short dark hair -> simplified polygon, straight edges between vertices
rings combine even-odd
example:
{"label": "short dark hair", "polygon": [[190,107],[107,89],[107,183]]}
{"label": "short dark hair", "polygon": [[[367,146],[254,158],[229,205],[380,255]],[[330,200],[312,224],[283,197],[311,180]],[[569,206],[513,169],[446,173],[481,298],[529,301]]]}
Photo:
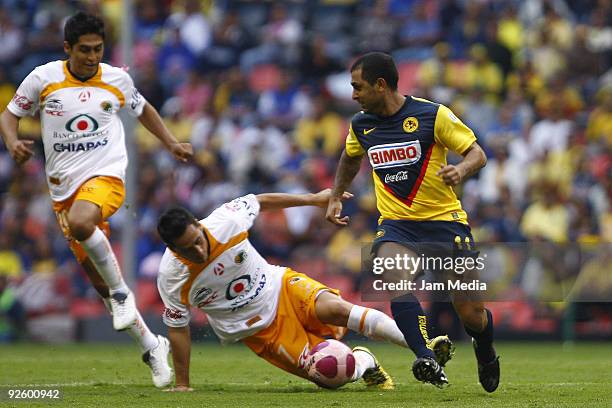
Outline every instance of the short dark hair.
{"label": "short dark hair", "polygon": [[72,48],[79,40],[80,36],[88,34],[96,34],[105,39],[105,29],[103,20],[94,15],[79,11],[68,19],[64,27],[64,39]]}
{"label": "short dark hair", "polygon": [[158,221],[157,230],[162,240],[169,246],[174,246],[175,240],[182,236],[189,225],[197,224],[196,218],[187,209],[180,207],[174,207],[165,211],[160,217]]}
{"label": "short dark hair", "polygon": [[390,89],[396,92],[399,75],[397,68],[393,59],[390,55],[382,52],[370,52],[359,57],[352,65],[350,71],[352,72],[358,69],[362,69],[362,76],[369,84],[374,85],[377,79],[380,78],[384,79]]}

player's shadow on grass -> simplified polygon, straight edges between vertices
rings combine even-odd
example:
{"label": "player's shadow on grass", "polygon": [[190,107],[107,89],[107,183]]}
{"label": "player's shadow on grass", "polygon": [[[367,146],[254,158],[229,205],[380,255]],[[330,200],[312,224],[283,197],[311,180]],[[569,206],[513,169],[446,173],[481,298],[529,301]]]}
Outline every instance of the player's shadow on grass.
{"label": "player's shadow on grass", "polygon": [[283,385],[279,384],[261,385],[254,385],[246,383],[244,385],[240,384],[225,385],[221,384],[211,384],[197,385],[193,386],[199,391],[232,392],[252,392],[273,394],[280,393],[286,393],[290,394],[295,393],[317,393],[368,392],[378,391],[380,390],[367,388],[365,386],[359,387],[351,386],[347,386],[334,390],[321,388],[314,385],[306,384],[291,384]]}

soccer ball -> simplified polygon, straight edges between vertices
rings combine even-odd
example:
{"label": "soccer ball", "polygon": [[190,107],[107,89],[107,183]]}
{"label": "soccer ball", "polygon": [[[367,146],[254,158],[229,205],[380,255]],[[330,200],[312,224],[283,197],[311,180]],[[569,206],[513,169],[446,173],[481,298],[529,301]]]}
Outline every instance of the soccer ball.
{"label": "soccer ball", "polygon": [[322,342],[315,346],[311,351],[307,360],[306,369],[311,380],[321,387],[335,389],[351,381],[355,370],[355,358],[350,348],[340,341],[330,339]]}

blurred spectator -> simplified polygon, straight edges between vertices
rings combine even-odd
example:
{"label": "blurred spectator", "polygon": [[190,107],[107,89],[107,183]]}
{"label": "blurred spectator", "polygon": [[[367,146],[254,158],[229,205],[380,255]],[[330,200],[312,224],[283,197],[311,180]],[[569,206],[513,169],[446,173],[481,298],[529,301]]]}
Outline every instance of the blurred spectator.
{"label": "blurred spectator", "polygon": [[274,89],[262,93],[258,102],[257,110],[261,117],[284,130],[292,128],[298,119],[309,114],[312,108],[310,98],[298,85],[293,73],[286,70],[281,70],[278,86]]}
{"label": "blurred spectator", "polygon": [[504,80],[512,70],[513,66],[513,54],[509,48],[498,39],[498,23],[494,20],[490,20],[486,25],[484,46],[485,45],[487,54],[490,60],[498,66],[502,73]]}
{"label": "blurred spectator", "polygon": [[460,37],[463,41],[462,43],[463,47],[468,48],[477,43],[483,43],[485,39],[484,30],[486,19],[485,8],[484,3],[476,2],[468,2],[465,6],[463,22],[460,33]]}
{"label": "blurred spectator", "polygon": [[0,276],[4,276],[14,278],[18,278],[22,277],[23,271],[23,265],[19,254],[14,250],[15,242],[5,233],[0,234]]}
{"label": "blurred spectator", "polygon": [[569,215],[567,210],[562,203],[555,185],[544,185],[542,188],[542,197],[527,207],[521,221],[521,231],[528,239],[539,240],[543,239],[552,242],[563,243],[568,241]]}
{"label": "blurred spectator", "polygon": [[584,103],[578,91],[572,86],[568,84],[566,77],[561,72],[550,78],[546,88],[540,92],[535,101],[536,107],[540,115],[544,116],[548,114],[547,110],[552,109],[560,109],[563,116],[568,119],[573,119],[579,111],[583,110]]}
{"label": "blurred spectator", "polygon": [[216,114],[224,113],[231,117],[246,116],[254,111],[256,107],[258,95],[253,92],[250,88],[247,79],[238,67],[233,67],[226,72],[222,77],[222,81],[218,86],[214,94],[214,110]]}
{"label": "blurred spectator", "polygon": [[23,326],[25,322],[25,314],[22,306],[19,300],[17,299],[14,288],[9,285],[8,277],[0,273],[0,343],[4,343],[16,340],[23,334]]}
{"label": "blurred spectator", "polygon": [[273,4],[270,11],[268,23],[263,26],[261,30],[261,45],[246,51],[241,55],[240,64],[242,69],[246,72],[250,71],[255,65],[277,61],[284,65],[293,65],[298,61],[300,41],[302,40],[303,32],[302,24],[287,13],[287,9],[285,4],[279,2]]}
{"label": "blurred spectator", "polygon": [[485,89],[477,85],[469,89],[469,94],[465,97],[460,97],[456,99],[453,105],[453,111],[456,111],[479,138],[483,135],[486,137],[494,122],[497,115],[495,106],[491,99],[486,97]]}
{"label": "blurred spectator", "polygon": [[480,188],[480,196],[484,202],[488,203],[499,202],[504,188],[508,188],[511,195],[519,197],[523,195],[526,187],[526,179],[515,176],[522,171],[520,164],[516,162],[508,160],[508,154],[506,146],[502,140],[498,140],[492,145],[493,157],[488,159],[487,166],[481,170],[478,184]]}
{"label": "blurred spectator", "polygon": [[502,72],[496,64],[490,61],[485,47],[481,44],[476,44],[470,48],[470,60],[467,65],[465,75],[466,86],[469,89],[479,88],[484,91],[487,96],[494,98],[502,92],[503,82]]}
{"label": "blurred spectator", "polygon": [[7,76],[7,71],[0,66],[0,106],[5,108],[15,94],[16,88],[14,84],[10,80]]}
{"label": "blurred spectator", "polygon": [[6,10],[0,8],[0,65],[4,66],[12,64],[16,62],[20,58],[23,51],[24,34],[20,27],[15,24]]}
{"label": "blurred spectator", "polygon": [[343,146],[343,141],[345,125],[341,117],[330,109],[330,101],[323,95],[314,98],[313,105],[312,114],[301,118],[297,123],[295,131],[295,139],[299,147],[305,152],[322,152],[326,155],[332,157],[338,154]]}
{"label": "blurred spectator", "polygon": [[533,157],[541,157],[546,150],[555,151],[559,151],[564,150],[567,146],[569,136],[573,126],[573,122],[565,118],[563,114],[563,101],[556,99],[549,99],[547,107],[543,111],[543,119],[536,123],[531,130],[529,138],[529,143]]}
{"label": "blurred spectator", "polygon": [[605,144],[612,147],[612,85],[601,89],[597,95],[597,107],[592,112],[589,117],[586,131],[586,135],[589,140],[595,142]]}
{"label": "blurred spectator", "polygon": [[507,87],[509,91],[517,91],[524,95],[530,99],[533,99],[539,95],[540,91],[544,88],[545,84],[544,80],[542,78],[534,68],[533,61],[529,58],[519,60],[517,70],[509,74],[507,78]]}
{"label": "blurred spectator", "polygon": [[500,42],[514,53],[518,52],[521,48],[523,46],[525,33],[524,32],[524,26],[518,18],[515,7],[507,6],[499,18],[498,31],[497,35]]}
{"label": "blurred spectator", "polygon": [[351,219],[351,228],[346,228],[338,229],[331,239],[327,247],[327,258],[331,265],[331,267],[335,269],[334,273],[341,273],[344,271],[357,276],[361,271],[362,265],[362,255],[361,253],[363,246],[373,239],[373,235],[367,221],[367,217],[362,213],[359,213]]}
{"label": "blurred spectator", "polygon": [[197,114],[202,111],[204,107],[208,104],[212,98],[212,94],[213,90],[211,85],[206,77],[196,70],[189,71],[189,73],[186,80],[177,88],[176,93],[180,101],[180,111],[181,115],[192,118]]}
{"label": "blurred spectator", "polygon": [[440,29],[438,20],[435,16],[427,14],[427,5],[425,1],[420,1],[415,3],[409,17],[399,30],[399,45],[402,47],[410,47],[410,56],[414,59],[425,59],[431,55],[431,47],[440,39]]}
{"label": "blurred spectator", "polygon": [[550,34],[547,30],[543,30],[536,34],[533,40],[531,53],[533,61],[533,67],[540,77],[545,81],[547,81],[557,74],[561,72],[566,68],[567,64],[563,51],[553,43]]}
{"label": "blurred spectator", "polygon": [[193,55],[197,57],[201,56],[211,44],[212,38],[212,28],[206,17],[202,12],[201,3],[199,0],[184,0],[184,9],[174,13],[167,19],[177,27],[178,27],[180,40]]}
{"label": "blurred spectator", "polygon": [[241,52],[248,48],[254,44],[252,36],[248,29],[241,24],[238,11],[235,9],[229,9],[220,22],[213,29],[213,37],[212,44],[204,56],[205,63],[212,68],[222,69],[237,65]]}
{"label": "blurred spectator", "polygon": [[596,79],[602,72],[603,68],[601,56],[593,52],[589,49],[587,44],[588,32],[588,26],[580,25],[575,27],[575,38],[572,46],[567,52],[567,60],[572,62],[567,69],[567,76],[571,78],[579,86],[582,91],[583,95],[591,96],[597,83]]}
{"label": "blurred spectator", "polygon": [[136,87],[149,103],[159,111],[161,108],[166,98],[165,92],[159,80],[159,74],[155,64],[148,64],[143,66],[139,73],[138,78],[136,81]]}
{"label": "blurred spectator", "polygon": [[331,74],[346,69],[346,67],[329,55],[327,49],[328,44],[324,36],[314,34],[312,40],[308,41],[302,49],[301,60],[299,67],[300,71],[300,78],[306,83],[316,86],[322,79]]}
{"label": "blurred spectator", "polygon": [[167,11],[163,5],[163,3],[156,2],[153,0],[140,0],[135,10],[134,37],[135,41],[150,40],[148,41],[155,40],[161,33],[165,19],[167,18]]}
{"label": "blurred spectator", "polygon": [[182,83],[190,71],[194,69],[196,65],[196,60],[195,56],[181,40],[179,28],[175,26],[170,26],[166,31],[166,38],[159,50],[157,59],[158,71],[160,74],[160,80],[166,94],[172,94],[178,85]]}
{"label": "blurred spectator", "polygon": [[363,14],[354,25],[356,28],[354,33],[356,45],[359,52],[364,53],[373,50],[389,52],[394,48],[396,31],[396,22],[390,17],[384,0],[376,0],[370,9],[365,10]]}

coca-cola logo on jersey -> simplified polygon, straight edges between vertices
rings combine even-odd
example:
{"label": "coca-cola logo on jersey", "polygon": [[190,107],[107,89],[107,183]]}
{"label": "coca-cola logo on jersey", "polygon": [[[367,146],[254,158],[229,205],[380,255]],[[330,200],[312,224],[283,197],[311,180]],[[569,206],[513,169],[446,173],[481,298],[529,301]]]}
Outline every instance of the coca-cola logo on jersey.
{"label": "coca-cola logo on jersey", "polygon": [[404,181],[408,179],[408,172],[406,171],[400,171],[394,174],[386,174],[384,180],[385,183],[391,183],[400,181]]}
{"label": "coca-cola logo on jersey", "polygon": [[387,144],[374,146],[368,149],[368,155],[372,168],[376,169],[394,167],[404,165],[410,165],[418,162],[421,157],[421,146],[419,140],[406,142]]}
{"label": "coca-cola logo on jersey", "polygon": [[13,98],[13,102],[21,109],[27,111],[31,109],[32,107],[34,102],[30,100],[26,97],[18,94],[15,94]]}
{"label": "coca-cola logo on jersey", "polygon": [[183,315],[181,311],[174,309],[169,308],[165,308],[164,315],[165,313],[166,318],[173,320],[178,320],[183,318]]}

